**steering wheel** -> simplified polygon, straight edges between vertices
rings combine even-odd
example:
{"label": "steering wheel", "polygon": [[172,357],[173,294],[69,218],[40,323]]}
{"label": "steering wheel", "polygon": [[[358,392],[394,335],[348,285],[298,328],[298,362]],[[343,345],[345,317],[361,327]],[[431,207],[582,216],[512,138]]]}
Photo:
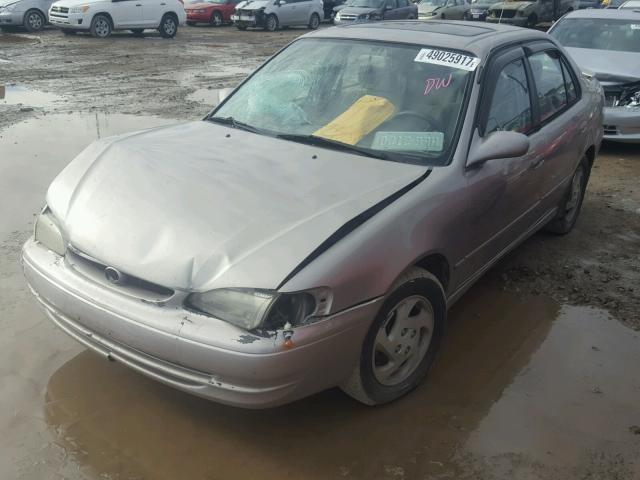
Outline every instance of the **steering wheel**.
{"label": "steering wheel", "polygon": [[419,119],[427,124],[424,131],[433,131],[434,129],[439,123],[436,118],[431,115],[411,110],[404,110],[397,113],[390,119],[384,123],[390,123],[395,121],[399,118],[404,117],[413,117]]}

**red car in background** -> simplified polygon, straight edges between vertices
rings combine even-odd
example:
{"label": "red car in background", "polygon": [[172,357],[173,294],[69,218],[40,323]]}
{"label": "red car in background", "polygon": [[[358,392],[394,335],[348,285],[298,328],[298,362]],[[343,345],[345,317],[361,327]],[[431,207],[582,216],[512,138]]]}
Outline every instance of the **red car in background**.
{"label": "red car in background", "polygon": [[207,23],[214,26],[220,26],[226,23],[231,23],[231,17],[239,0],[197,0],[196,2],[185,5],[185,9],[187,17],[187,24],[192,26],[198,23]]}

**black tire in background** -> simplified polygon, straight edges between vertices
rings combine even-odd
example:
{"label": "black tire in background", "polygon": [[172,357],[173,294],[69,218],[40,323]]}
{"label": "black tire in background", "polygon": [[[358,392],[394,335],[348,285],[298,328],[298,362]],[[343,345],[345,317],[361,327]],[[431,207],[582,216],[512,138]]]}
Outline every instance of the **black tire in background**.
{"label": "black tire in background", "polygon": [[31,9],[26,12],[24,16],[24,27],[30,32],[35,32],[39,31],[43,29],[46,23],[46,19],[42,12],[35,9]]}
{"label": "black tire in background", "polygon": [[320,18],[318,14],[317,13],[313,13],[310,18],[309,25],[308,23],[308,28],[312,30],[316,30],[319,27],[320,23]]}
{"label": "black tire in background", "polygon": [[76,34],[77,32],[76,30],[68,29],[61,29],[61,30],[64,35],[71,36]]}
{"label": "black tire in background", "polygon": [[144,33],[144,29],[132,29],[131,32],[132,32],[134,36],[141,37],[142,37]]}
{"label": "black tire in background", "polygon": [[276,16],[272,14],[269,14],[266,18],[265,20],[264,29],[271,32],[277,30],[278,26],[278,20]]}
{"label": "black tire in background", "polygon": [[160,24],[158,28],[161,37],[169,39],[174,37],[177,33],[178,29],[178,23],[177,18],[173,15],[167,12],[162,18]]}
{"label": "black tire in background", "polygon": [[97,38],[106,38],[110,36],[112,32],[113,28],[110,18],[104,14],[98,14],[93,17],[91,22],[90,31],[93,36]]}
{"label": "black tire in background", "polygon": [[[424,269],[412,267],[395,282],[371,325],[363,343],[360,357],[350,376],[340,387],[343,391],[357,400],[368,405],[378,405],[393,401],[403,396],[415,388],[427,374],[435,359],[443,337],[446,323],[446,298],[442,285],[434,275]],[[380,378],[380,372],[386,369],[383,357],[379,362],[380,352],[379,348],[381,335],[388,341],[387,346],[394,349],[395,361],[399,366],[394,373],[393,381],[387,382]],[[419,323],[414,320],[411,328],[404,328],[405,322],[401,323],[400,309],[407,313],[401,317],[407,320],[430,317],[429,327],[414,327]],[[420,308],[414,313],[403,306],[407,302],[412,305],[416,298]],[[415,344],[412,351],[410,345]]]}
{"label": "black tire in background", "polygon": [[222,26],[224,22],[223,23],[223,18],[222,14],[218,11],[214,11],[212,15],[210,20],[210,24],[213,26]]}

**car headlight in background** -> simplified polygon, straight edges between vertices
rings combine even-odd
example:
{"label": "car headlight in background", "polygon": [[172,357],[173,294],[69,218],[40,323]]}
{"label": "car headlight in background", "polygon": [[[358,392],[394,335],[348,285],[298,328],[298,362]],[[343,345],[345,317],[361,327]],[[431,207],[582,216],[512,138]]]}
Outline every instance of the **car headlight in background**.
{"label": "car headlight in background", "polygon": [[624,89],[622,94],[620,98],[617,102],[615,106],[634,107],[640,107],[640,82],[636,83],[630,88],[628,87]]}
{"label": "car headlight in background", "polygon": [[34,239],[41,244],[59,255],[64,256],[66,251],[65,244],[62,234],[53,216],[47,207],[45,208],[37,218],[34,231]]}
{"label": "car headlight in background", "polygon": [[187,299],[187,305],[202,313],[227,322],[247,330],[252,330],[260,327],[270,330],[280,329],[288,325],[293,326],[305,325],[313,322],[329,313],[332,299],[330,290],[326,288],[321,288],[295,293],[280,293],[269,290],[238,288],[228,288],[199,293],[192,293]]}
{"label": "car headlight in background", "polygon": [[81,13],[85,13],[89,10],[90,6],[88,5],[82,5],[80,6],[71,7],[68,13],[74,13],[76,14]]}

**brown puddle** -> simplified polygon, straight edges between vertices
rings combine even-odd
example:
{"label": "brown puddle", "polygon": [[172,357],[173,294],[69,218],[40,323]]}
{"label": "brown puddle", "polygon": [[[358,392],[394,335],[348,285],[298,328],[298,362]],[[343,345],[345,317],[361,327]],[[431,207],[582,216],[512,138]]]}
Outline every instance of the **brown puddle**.
{"label": "brown puddle", "polygon": [[637,335],[595,309],[558,306],[538,297],[519,299],[491,287],[481,286],[471,291],[451,313],[451,326],[442,355],[427,382],[406,399],[384,407],[367,409],[335,390],[271,411],[247,411],[221,406],[174,391],[84,351],[53,373],[46,388],[45,418],[52,440],[38,455],[53,471],[72,472],[75,465],[81,470],[76,477],[177,479],[282,478],[326,479],[331,478],[598,478],[639,478],[640,469],[635,457],[640,450],[640,436],[631,434],[629,427],[640,422],[640,340]]}

